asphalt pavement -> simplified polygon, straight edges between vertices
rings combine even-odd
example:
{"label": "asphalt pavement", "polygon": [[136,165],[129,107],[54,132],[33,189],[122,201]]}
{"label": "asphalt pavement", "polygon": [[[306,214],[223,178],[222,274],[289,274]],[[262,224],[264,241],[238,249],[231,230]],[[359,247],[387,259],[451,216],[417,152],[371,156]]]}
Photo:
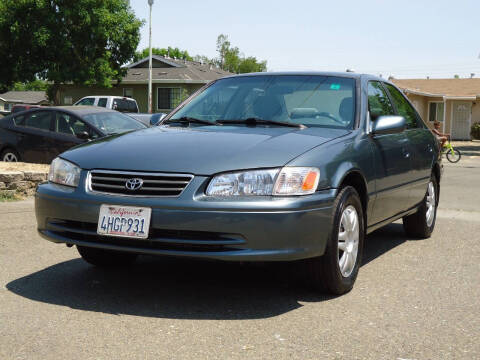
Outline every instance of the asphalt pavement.
{"label": "asphalt pavement", "polygon": [[480,169],[480,158],[464,158],[457,164],[446,164],[435,232],[429,240],[413,240],[404,234],[401,223],[394,223],[367,236],[363,265],[354,289],[344,296],[333,297],[315,293],[304,286],[298,268],[293,264],[236,264],[179,260],[167,258],[143,257],[133,268],[107,271],[94,268],[81,260],[75,249],[42,240],[37,234],[32,200],[0,204],[0,359],[361,359],[480,359]]}

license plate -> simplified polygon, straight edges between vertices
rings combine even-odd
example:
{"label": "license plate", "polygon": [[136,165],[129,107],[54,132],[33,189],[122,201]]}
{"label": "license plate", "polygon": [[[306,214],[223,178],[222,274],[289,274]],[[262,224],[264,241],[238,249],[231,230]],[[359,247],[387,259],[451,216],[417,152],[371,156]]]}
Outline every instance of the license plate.
{"label": "license plate", "polygon": [[101,235],[121,237],[138,238],[144,239],[148,237],[149,228],[151,216],[151,208],[105,205],[105,204],[100,207],[99,219],[97,229],[97,233]]}

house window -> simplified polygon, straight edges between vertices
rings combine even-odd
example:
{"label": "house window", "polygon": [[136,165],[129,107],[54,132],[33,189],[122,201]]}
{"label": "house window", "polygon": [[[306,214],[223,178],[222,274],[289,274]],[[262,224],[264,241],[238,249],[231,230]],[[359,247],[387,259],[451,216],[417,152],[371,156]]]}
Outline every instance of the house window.
{"label": "house window", "polygon": [[9,103],[5,103],[4,106],[4,111],[11,111],[12,105]]}
{"label": "house window", "polygon": [[429,121],[432,122],[438,121],[439,122],[443,122],[444,116],[444,103],[442,102],[430,102],[429,105]]}
{"label": "house window", "polygon": [[64,99],[64,104],[67,105],[72,105],[73,101],[72,97],[70,96],[65,96]]}
{"label": "house window", "polygon": [[176,107],[181,102],[181,98],[182,88],[157,88],[157,110],[170,110]]}
{"label": "house window", "polygon": [[131,88],[123,88],[123,97],[126,97],[133,98],[133,89]]}

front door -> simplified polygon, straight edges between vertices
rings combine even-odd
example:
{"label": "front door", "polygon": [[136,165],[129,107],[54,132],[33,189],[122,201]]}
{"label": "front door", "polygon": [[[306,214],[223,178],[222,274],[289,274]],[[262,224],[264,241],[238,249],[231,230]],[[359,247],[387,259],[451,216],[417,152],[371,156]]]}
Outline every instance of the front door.
{"label": "front door", "polygon": [[[369,225],[371,225],[392,217],[406,209],[408,205],[409,191],[408,174],[411,169],[411,152],[409,142],[405,132],[394,134],[378,135],[371,137],[374,156],[373,165],[376,171],[376,198],[373,212],[369,218]],[[395,114],[394,108],[385,90],[379,81],[370,81],[368,84],[368,103],[370,118],[373,122],[380,116]]]}
{"label": "front door", "polygon": [[457,140],[470,140],[471,114],[472,110],[471,108],[472,102],[453,102],[452,107],[452,126],[451,135],[452,139]]}

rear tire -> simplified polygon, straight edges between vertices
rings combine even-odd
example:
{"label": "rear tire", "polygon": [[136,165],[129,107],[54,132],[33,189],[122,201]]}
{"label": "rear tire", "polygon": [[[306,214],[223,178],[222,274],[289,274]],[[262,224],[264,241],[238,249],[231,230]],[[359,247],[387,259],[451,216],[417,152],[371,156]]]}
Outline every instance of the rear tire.
{"label": "rear tire", "polygon": [[0,159],[1,161],[8,162],[16,162],[20,161],[20,157],[18,153],[15,150],[8,148],[1,152]]}
{"label": "rear tire", "polygon": [[349,292],[353,288],[362,260],[364,237],[364,221],[362,204],[359,196],[356,190],[352,186],[347,186],[340,191],[335,200],[333,207],[333,222],[331,232],[328,238],[325,252],[323,256],[305,260],[307,275],[311,286],[316,289],[325,291],[332,294],[339,295]]}
{"label": "rear tire", "polygon": [[436,214],[439,197],[438,184],[435,176],[433,174],[428,185],[426,194],[416,213],[403,217],[403,223],[404,229],[407,235],[416,238],[429,238],[434,230],[436,218]]}
{"label": "rear tire", "polygon": [[86,247],[77,245],[77,249],[79,253],[84,260],[92,265],[102,267],[107,267],[124,266],[133,264],[137,257],[137,254],[130,253],[90,247]]}
{"label": "rear tire", "polygon": [[461,157],[461,153],[459,150],[455,149],[453,150],[454,154],[452,154],[451,150],[448,150],[446,153],[447,160],[452,163],[455,163],[459,161]]}

